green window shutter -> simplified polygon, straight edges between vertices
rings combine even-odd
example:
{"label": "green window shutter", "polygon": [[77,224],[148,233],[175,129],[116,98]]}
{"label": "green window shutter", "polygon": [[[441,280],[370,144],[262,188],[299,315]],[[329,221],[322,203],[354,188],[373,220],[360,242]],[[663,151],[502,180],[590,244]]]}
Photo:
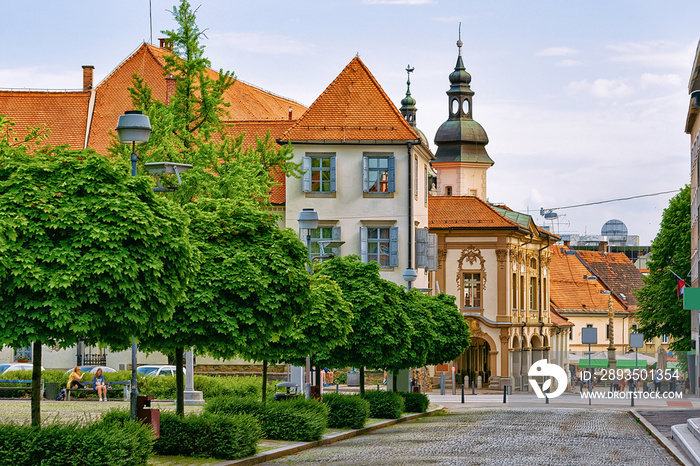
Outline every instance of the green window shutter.
{"label": "green window shutter", "polygon": [[302,170],[305,172],[302,176],[302,192],[311,192],[311,158],[305,156],[302,160]]}
{"label": "green window shutter", "polygon": [[330,192],[334,193],[335,191],[336,193],[336,156],[332,156],[331,158],[330,156]]}
{"label": "green window shutter", "polygon": [[367,156],[363,156],[363,192],[366,192],[365,193],[369,191],[369,159]]}
{"label": "green window shutter", "polygon": [[399,267],[399,227],[391,227],[390,230],[390,267]]}
{"label": "green window shutter", "polygon": [[388,192],[395,192],[395,157],[388,157]]}
{"label": "green window shutter", "polygon": [[368,262],[368,243],[367,245],[368,237],[368,227],[360,227],[360,252],[361,260],[364,264]]}

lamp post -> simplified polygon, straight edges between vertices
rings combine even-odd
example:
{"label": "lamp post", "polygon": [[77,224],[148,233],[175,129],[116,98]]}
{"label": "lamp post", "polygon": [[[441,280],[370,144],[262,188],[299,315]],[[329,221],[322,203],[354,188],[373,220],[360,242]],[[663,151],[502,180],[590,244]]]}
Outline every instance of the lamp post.
{"label": "lamp post", "polygon": [[[135,151],[135,144],[138,143],[148,142],[151,132],[151,128],[149,118],[140,111],[126,111],[125,114],[120,116],[118,122],[116,129],[120,143],[125,144],[132,143],[132,149],[131,159],[132,169],[131,175],[136,177],[137,171],[137,155]],[[135,337],[132,336],[132,374],[130,404],[130,413],[131,419],[136,420],[137,414],[136,396],[138,396],[137,377],[137,354],[138,350]]]}
{"label": "lamp post", "polygon": [[[300,229],[306,229],[306,242],[309,260],[311,263],[312,259],[310,248],[311,240],[311,230],[318,228],[318,223],[319,217],[317,212],[312,208],[303,208],[299,214],[298,221]],[[307,356],[306,361],[306,377],[310,384],[312,383],[311,378],[311,369],[310,356]],[[313,264],[310,264],[310,269],[309,271],[312,276],[313,273]],[[319,369],[317,369],[317,377],[320,381]]]}

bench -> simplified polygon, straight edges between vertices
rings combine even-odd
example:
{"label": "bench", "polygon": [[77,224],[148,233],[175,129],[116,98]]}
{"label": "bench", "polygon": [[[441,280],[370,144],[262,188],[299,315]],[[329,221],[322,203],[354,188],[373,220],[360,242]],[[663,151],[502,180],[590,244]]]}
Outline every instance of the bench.
{"label": "bench", "polygon": [[[26,391],[31,392],[32,388],[31,385],[33,380],[0,380],[0,390],[22,390]],[[40,389],[42,398],[44,393],[44,380],[42,379],[40,380],[41,385]],[[5,386],[2,384],[14,384],[20,386]]]}
{"label": "bench", "polygon": [[[106,381],[107,388],[107,392],[114,391],[123,392],[123,401],[130,401],[131,385],[131,381]],[[70,392],[81,392],[96,391],[93,387],[93,382],[81,382],[87,387],[82,389],[74,388],[66,389],[66,401],[70,401]]]}

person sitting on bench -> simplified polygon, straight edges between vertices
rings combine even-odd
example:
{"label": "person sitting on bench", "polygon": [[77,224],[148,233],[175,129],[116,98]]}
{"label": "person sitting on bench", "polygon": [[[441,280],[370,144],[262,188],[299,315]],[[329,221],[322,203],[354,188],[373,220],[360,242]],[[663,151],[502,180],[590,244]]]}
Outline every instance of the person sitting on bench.
{"label": "person sitting on bench", "polygon": [[93,387],[97,392],[99,397],[99,401],[107,401],[106,386],[103,374],[101,368],[98,368],[95,374]]}
{"label": "person sitting on bench", "polygon": [[83,374],[81,374],[80,367],[76,366],[70,374],[68,379],[67,388],[72,389],[78,388],[81,389],[85,388],[83,384],[80,381],[82,380]]}

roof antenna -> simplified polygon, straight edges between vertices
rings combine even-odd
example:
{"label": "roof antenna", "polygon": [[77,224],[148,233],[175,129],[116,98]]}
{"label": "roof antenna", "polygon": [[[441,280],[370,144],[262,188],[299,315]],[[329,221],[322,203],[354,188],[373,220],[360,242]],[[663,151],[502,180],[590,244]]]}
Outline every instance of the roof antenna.
{"label": "roof antenna", "polygon": [[459,56],[461,56],[461,47],[463,46],[463,42],[461,40],[461,21],[459,24],[459,33],[458,38],[457,45],[459,49]]}
{"label": "roof antenna", "polygon": [[149,0],[149,15],[150,35],[150,39],[149,41],[150,45],[153,45],[152,32],[152,4],[151,6],[152,0]]}
{"label": "roof antenna", "polygon": [[357,52],[356,55],[357,58],[361,57],[360,56],[359,52]]}

